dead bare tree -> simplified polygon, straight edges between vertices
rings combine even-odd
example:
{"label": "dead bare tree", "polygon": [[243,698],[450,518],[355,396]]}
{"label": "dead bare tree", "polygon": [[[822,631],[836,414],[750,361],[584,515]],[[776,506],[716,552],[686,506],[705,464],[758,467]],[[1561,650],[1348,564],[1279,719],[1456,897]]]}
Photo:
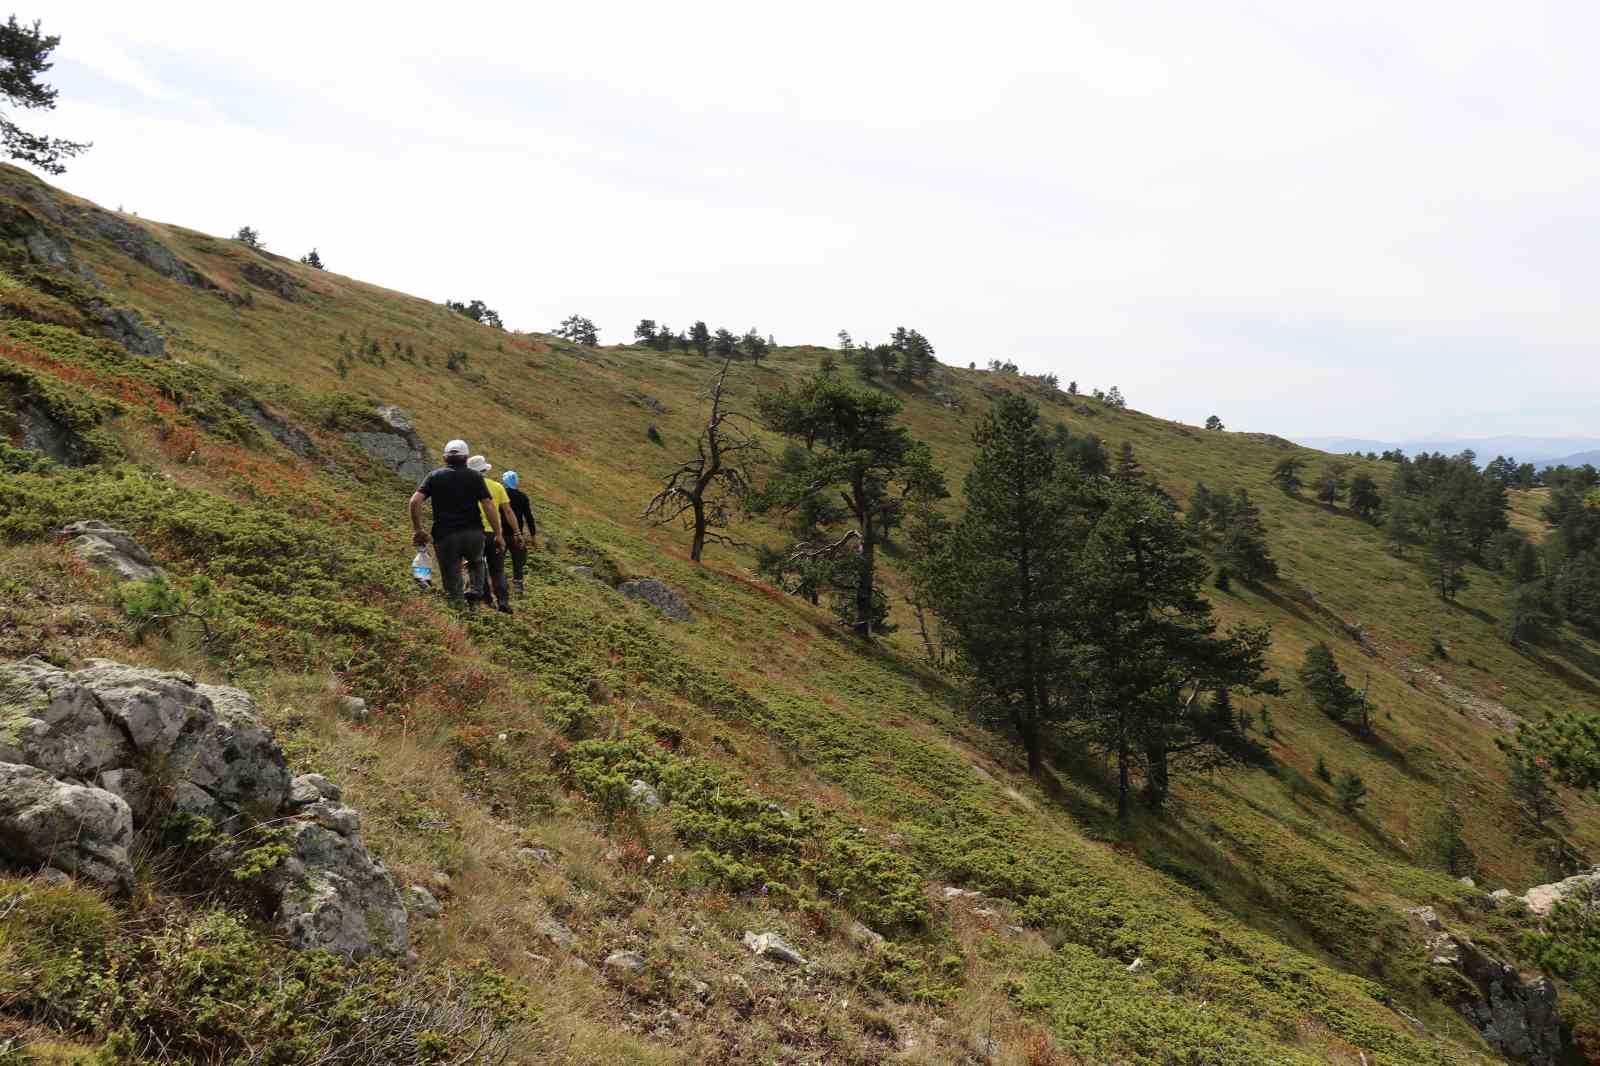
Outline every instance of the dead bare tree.
{"label": "dead bare tree", "polygon": [[744,426],[750,419],[740,412],[729,409],[727,378],[734,359],[729,355],[703,393],[710,404],[708,419],[696,442],[697,456],[684,462],[668,474],[642,514],[643,519],[659,526],[681,518],[685,529],[692,531],[690,559],[699,563],[706,541],[737,546],[740,542],[723,532],[731,521],[731,504],[752,490],[748,465],[760,457],[761,445]]}

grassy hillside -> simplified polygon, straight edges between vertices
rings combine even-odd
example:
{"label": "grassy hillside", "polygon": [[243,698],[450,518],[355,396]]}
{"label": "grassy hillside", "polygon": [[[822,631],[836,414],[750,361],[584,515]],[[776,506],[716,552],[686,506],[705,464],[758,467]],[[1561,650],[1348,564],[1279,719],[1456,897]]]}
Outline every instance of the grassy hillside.
{"label": "grassy hillside", "polygon": [[[1047,418],[1136,454],[1180,504],[1198,479],[1213,489],[1247,488],[1262,508],[1282,579],[1213,595],[1220,617],[1272,623],[1272,664],[1290,694],[1248,707],[1274,723],[1271,768],[1178,778],[1171,810],[1118,827],[1100,759],[1064,738],[1036,780],[1009,739],[974,718],[955,682],[923,666],[903,603],[898,634],[867,648],[820,610],[752,577],[753,552],[711,546],[704,567],[688,563],[685,535],[638,521],[659,477],[693,447],[709,365],[697,356],[500,333],[435,305],[192,231],[101,212],[4,167],[5,236],[18,246],[39,222],[68,237],[77,280],[16,261],[0,281],[0,416],[17,443],[25,407],[74,430],[86,465],[39,469],[17,448],[0,454],[0,657],[37,653],[64,664],[99,655],[177,667],[256,692],[295,763],[343,782],[375,851],[410,882],[449,875],[444,918],[419,929],[415,944],[430,968],[486,964],[527,992],[536,1017],[519,1022],[517,1062],[1473,1063],[1498,1061],[1434,986],[1404,909],[1426,903],[1487,947],[1515,952],[1519,930],[1452,877],[1419,864],[1420,834],[1446,802],[1459,806],[1484,888],[1523,888],[1558,874],[1507,798],[1497,738],[1520,717],[1598,701],[1600,645],[1570,631],[1536,650],[1514,649],[1495,633],[1506,584],[1480,569],[1454,605],[1431,593],[1415,558],[1396,558],[1370,525],[1270,487],[1268,472],[1292,445],[1264,435],[1204,431],[985,372],[944,367],[930,388],[899,389],[906,423],[960,487],[976,417],[996,390],[1033,390]],[[433,450],[455,435],[522,476],[542,524],[527,595],[515,617],[458,617],[410,587],[405,485],[349,443],[378,403],[404,406]],[[192,623],[135,641],[112,588],[53,545],[49,530],[91,516],[131,529],[181,581],[207,577],[210,640]],[[1293,690],[1294,669],[1311,643],[1325,640],[1378,707],[1375,738],[1357,739]],[[567,568],[573,564],[666,581],[689,602],[696,620],[678,625]],[[93,333],[93,299],[131,309],[164,337],[166,358],[139,357]],[[736,380],[740,398],[816,368],[821,349],[783,348]],[[1570,794],[1560,834],[1574,852],[1600,855],[1600,820],[1590,799]],[[1312,770],[1320,756],[1333,771],[1357,770],[1373,790],[1365,811],[1347,817]],[[813,965],[790,969],[752,957],[740,933],[779,930]],[[115,920],[132,937],[174,906],[153,884]],[[83,1050],[100,1040],[91,1020],[51,1021],[50,1032]],[[625,947],[647,957],[644,973],[619,981],[600,964]],[[665,804],[652,812],[621,800],[636,777],[656,786]],[[260,427],[268,417],[299,429],[312,446],[291,450]],[[127,234],[140,231],[191,268],[178,271]],[[1513,521],[1537,530],[1537,500],[1518,498]],[[340,715],[347,693],[375,708],[363,722]],[[1092,363],[1073,372],[1083,382],[1115,377]],[[776,531],[748,524],[744,540],[776,540]],[[14,1009],[7,1026],[46,1024]],[[855,922],[889,938],[877,948]]]}

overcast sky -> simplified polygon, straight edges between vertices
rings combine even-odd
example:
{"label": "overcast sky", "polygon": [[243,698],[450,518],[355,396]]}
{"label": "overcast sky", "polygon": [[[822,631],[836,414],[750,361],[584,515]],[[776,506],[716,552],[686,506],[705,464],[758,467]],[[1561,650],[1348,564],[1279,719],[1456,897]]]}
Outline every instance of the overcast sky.
{"label": "overcast sky", "polygon": [[1600,408],[1596,250],[1600,231],[1600,4],[1349,0],[1321,2],[846,3],[426,4],[140,4],[54,0],[34,13],[63,38],[51,77],[62,94],[49,131],[96,143],[59,183],[102,204],[224,235],[250,223],[276,252],[297,256],[316,245],[331,269],[434,300],[483,298],[515,328],[547,330],[574,311],[595,319],[606,342],[625,340],[640,317],[774,333],[780,343],[882,340],[899,323],[922,330],[951,363],[1003,358],[1096,388],[1118,384],[1135,408],[1196,423],[1215,411],[1234,429],[1379,437],[1595,434]]}

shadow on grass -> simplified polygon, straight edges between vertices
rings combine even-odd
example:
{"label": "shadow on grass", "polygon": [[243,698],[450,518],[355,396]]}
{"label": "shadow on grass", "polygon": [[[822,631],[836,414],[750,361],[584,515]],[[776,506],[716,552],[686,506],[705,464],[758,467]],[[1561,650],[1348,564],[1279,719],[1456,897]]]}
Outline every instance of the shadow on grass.
{"label": "shadow on grass", "polygon": [[1512,645],[1517,654],[1558,678],[1576,690],[1592,695],[1600,694],[1600,687],[1590,675],[1574,669],[1564,661],[1554,658],[1527,644]]}
{"label": "shadow on grass", "polygon": [[1443,601],[1449,608],[1468,615],[1492,627],[1497,625],[1499,620],[1497,616],[1481,608],[1471,607],[1454,600]]}

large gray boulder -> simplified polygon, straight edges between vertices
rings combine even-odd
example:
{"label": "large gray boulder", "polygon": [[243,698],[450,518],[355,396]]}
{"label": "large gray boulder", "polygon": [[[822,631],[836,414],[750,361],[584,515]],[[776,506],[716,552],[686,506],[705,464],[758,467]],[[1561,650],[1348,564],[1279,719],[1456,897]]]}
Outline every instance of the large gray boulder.
{"label": "large gray boulder", "polygon": [[66,538],[68,548],[93,566],[111,573],[118,580],[145,580],[165,575],[165,571],[156,565],[147,552],[127,531],[115,528],[102,521],[90,519],[72,523],[57,531],[57,535]]}
{"label": "large gray boulder", "polygon": [[18,863],[61,870],[117,892],[128,893],[133,887],[133,871],[128,852],[133,832],[131,813],[126,803],[106,790],[68,783],[36,767],[0,761],[0,854]]}
{"label": "large gray boulder", "polygon": [[346,433],[346,439],[407,482],[418,484],[434,467],[429,458],[425,444],[417,433],[411,416],[403,409],[393,405],[379,405],[374,412],[389,429],[385,431],[363,431]]}
{"label": "large gray boulder", "polygon": [[1444,986],[1455,990],[1448,995],[1452,1006],[1474,1025],[1491,1048],[1511,1060],[1536,1066],[1555,1066],[1565,1060],[1565,1041],[1554,984],[1545,976],[1524,977],[1514,966],[1481,950],[1471,940],[1449,933],[1430,906],[1409,911],[1410,917],[1423,933],[1425,950],[1431,966],[1452,971],[1460,978]]}
{"label": "large gray boulder", "polygon": [[1530,914],[1542,918],[1548,915],[1557,904],[1587,889],[1600,890],[1600,866],[1588,872],[1572,876],[1561,881],[1535,886],[1527,890],[1522,898]]}
{"label": "large gray boulder", "polygon": [[374,954],[403,955],[408,945],[405,907],[387,870],[365,849],[357,811],[341,803],[338,786],[317,774],[292,779],[283,755],[248,694],[236,688],[198,684],[189,676],[95,659],[84,669],[69,672],[37,658],[0,665],[0,863],[28,867],[51,866],[121,890],[132,886],[126,851],[133,831],[157,814],[157,807],[204,817],[222,832],[241,834],[264,825],[282,834],[290,855],[266,877],[280,928],[297,947],[322,949],[356,958]]}
{"label": "large gray boulder", "polygon": [[674,590],[659,580],[646,578],[626,581],[617,586],[617,591],[629,598],[644,601],[654,606],[670,619],[677,621],[689,621],[692,617],[690,610]]}
{"label": "large gray boulder", "polygon": [[315,820],[295,820],[289,829],[290,854],[268,880],[278,899],[277,926],[294,948],[325,950],[355,959],[373,955],[402,956],[410,944],[408,918],[401,896],[386,868],[369,854],[355,828],[357,819],[336,820],[344,832]]}

